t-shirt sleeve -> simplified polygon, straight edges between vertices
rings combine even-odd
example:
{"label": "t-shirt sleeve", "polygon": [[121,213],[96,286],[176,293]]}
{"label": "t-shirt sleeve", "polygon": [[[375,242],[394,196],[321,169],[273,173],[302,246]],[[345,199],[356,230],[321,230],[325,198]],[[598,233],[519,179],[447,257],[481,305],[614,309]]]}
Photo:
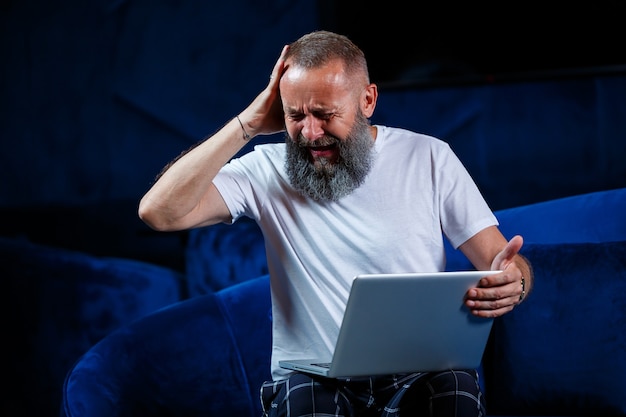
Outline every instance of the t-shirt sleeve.
{"label": "t-shirt sleeve", "polygon": [[444,151],[439,154],[439,162],[436,177],[439,190],[439,199],[442,227],[443,232],[455,249],[474,235],[489,226],[498,225],[496,218],[470,174],[450,147],[446,144]]}
{"label": "t-shirt sleeve", "polygon": [[247,203],[254,194],[253,188],[250,179],[250,172],[249,164],[254,163],[253,153],[249,153],[239,158],[232,160],[223,167],[212,181],[224,200],[230,212],[233,223],[242,216],[247,216],[255,219],[255,211],[253,206]]}
{"label": "t-shirt sleeve", "polygon": [[279,144],[262,144],[254,146],[254,150],[238,158],[233,159],[224,166],[213,180],[214,184],[224,200],[230,212],[233,222],[242,216],[246,216],[258,221],[260,217],[260,213],[267,200],[269,193],[276,192],[281,183],[284,174],[282,170],[283,166],[283,146]]}

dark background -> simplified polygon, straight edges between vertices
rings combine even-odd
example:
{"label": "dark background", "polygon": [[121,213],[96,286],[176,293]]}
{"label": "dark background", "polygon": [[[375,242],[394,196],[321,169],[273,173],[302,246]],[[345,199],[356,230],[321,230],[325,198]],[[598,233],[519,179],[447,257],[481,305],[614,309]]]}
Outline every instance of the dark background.
{"label": "dark background", "polygon": [[501,2],[489,5],[449,2],[379,2],[371,9],[358,2],[272,0],[264,1],[66,0],[25,0],[1,2],[0,49],[1,62],[0,118],[1,152],[0,157],[0,234],[93,253],[142,259],[183,270],[184,233],[154,233],[136,218],[137,203],[159,170],[180,152],[212,132],[244,108],[263,86],[283,45],[314,29],[331,29],[347,34],[363,48],[370,63],[372,81],[379,83],[381,96],[372,122],[409,128],[447,140],[469,169],[494,210],[581,193],[626,186],[626,67],[623,20],[626,7],[622,1],[567,3],[550,8],[543,2]]}
{"label": "dark background", "polygon": [[384,87],[398,87],[478,84],[505,81],[558,78],[592,74],[623,72],[626,68],[626,50],[621,42],[626,36],[626,29],[622,23],[626,13],[626,4],[622,1],[576,2],[558,3],[541,1],[463,2],[446,0],[409,2],[386,1],[371,9],[360,7],[357,1],[328,1],[320,1],[320,23],[324,26],[348,35],[363,48],[370,61],[371,78]]}

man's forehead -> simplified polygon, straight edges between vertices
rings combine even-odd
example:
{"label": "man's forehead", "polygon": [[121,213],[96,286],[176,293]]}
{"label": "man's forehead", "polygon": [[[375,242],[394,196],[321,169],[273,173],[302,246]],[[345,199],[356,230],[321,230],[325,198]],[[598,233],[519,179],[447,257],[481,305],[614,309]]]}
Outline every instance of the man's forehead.
{"label": "man's forehead", "polygon": [[293,72],[294,73],[299,73],[320,71],[338,73],[345,73],[345,67],[340,60],[332,60],[317,66],[304,66],[286,62],[285,69],[285,73]]}

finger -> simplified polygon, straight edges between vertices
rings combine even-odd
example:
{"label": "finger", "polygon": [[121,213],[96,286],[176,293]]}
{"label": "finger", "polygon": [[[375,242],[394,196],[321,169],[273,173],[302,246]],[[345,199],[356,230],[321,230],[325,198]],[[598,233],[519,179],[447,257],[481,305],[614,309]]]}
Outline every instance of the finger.
{"label": "finger", "polygon": [[467,299],[465,303],[472,313],[472,314],[487,317],[496,317],[512,310],[516,305],[518,303],[519,295],[501,295],[493,296],[482,293],[480,298]]}
{"label": "finger", "polygon": [[[499,291],[503,288],[512,288],[510,285],[518,281],[516,270],[512,268],[509,268],[498,273],[494,274],[487,275],[481,278],[478,284],[477,288],[481,293],[485,293],[488,289],[492,289],[488,291]],[[511,265],[516,265],[514,264],[508,264]]]}
{"label": "finger", "polygon": [[468,292],[466,299],[469,306],[477,306],[481,304],[490,306],[495,304],[500,305],[503,303],[509,303],[518,300],[521,292],[520,285],[519,283],[511,283],[507,285],[484,289],[473,289]]}
{"label": "finger", "polygon": [[510,274],[504,273],[492,275],[482,278],[479,287],[469,289],[466,295],[466,300],[483,301],[492,301],[515,295],[515,289],[514,284],[515,280]]}
{"label": "finger", "polygon": [[519,280],[515,278],[515,274],[507,272],[487,276],[482,278],[478,287],[469,289],[466,296],[468,299],[481,300],[495,300],[506,297],[513,296],[519,296],[520,291],[519,286]]}
{"label": "finger", "polygon": [[270,84],[274,87],[278,85],[278,82],[284,70],[285,65],[285,56],[289,47],[288,45],[285,45],[282,50],[280,55],[274,66],[270,76]]}
{"label": "finger", "polygon": [[510,304],[512,305],[507,305],[500,308],[493,309],[493,308],[486,309],[482,309],[476,308],[470,310],[471,314],[475,316],[487,318],[493,318],[501,316],[513,310],[515,304]]}

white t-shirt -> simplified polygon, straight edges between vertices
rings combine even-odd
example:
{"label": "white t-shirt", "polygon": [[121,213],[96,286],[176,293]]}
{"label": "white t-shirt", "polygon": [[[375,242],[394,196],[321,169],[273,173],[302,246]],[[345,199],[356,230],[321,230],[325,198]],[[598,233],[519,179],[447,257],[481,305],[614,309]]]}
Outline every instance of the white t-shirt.
{"label": "white t-shirt", "polygon": [[336,202],[320,203],[302,196],[290,186],[285,169],[285,143],[257,145],[253,151],[227,164],[214,180],[230,211],[234,221],[242,215],[256,219],[264,235],[271,284],[273,324],[272,375],[275,380],[285,378],[289,372],[278,367],[278,361],[287,358],[331,358],[353,277],[361,273],[440,271],[446,269],[442,231],[455,248],[485,227],[497,225],[497,221],[467,171],[446,143],[435,138],[401,129],[377,126],[378,132],[375,144],[375,158],[370,172],[362,185],[352,193]]}

